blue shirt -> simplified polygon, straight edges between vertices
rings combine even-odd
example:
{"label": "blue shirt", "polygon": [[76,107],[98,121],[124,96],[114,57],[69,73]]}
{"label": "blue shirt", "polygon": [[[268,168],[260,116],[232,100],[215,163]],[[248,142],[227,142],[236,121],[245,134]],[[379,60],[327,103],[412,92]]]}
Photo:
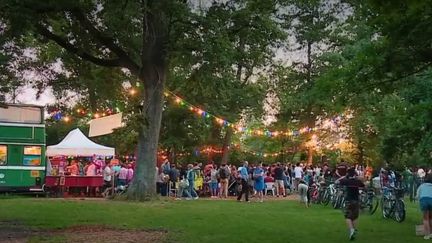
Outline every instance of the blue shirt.
{"label": "blue shirt", "polygon": [[[254,172],[254,177],[255,179],[255,180],[260,182],[263,181],[264,181],[263,172],[265,171],[261,168],[257,168],[259,167],[255,168]],[[259,177],[255,177],[255,176],[257,176]]]}
{"label": "blue shirt", "polygon": [[417,195],[419,199],[426,198],[432,198],[432,183],[424,183],[420,185],[417,191]]}
{"label": "blue shirt", "polygon": [[120,165],[116,165],[112,167],[113,171],[117,173],[120,172],[121,168],[121,166]]}
{"label": "blue shirt", "polygon": [[247,181],[249,176],[248,177],[248,172],[247,167],[240,167],[240,174],[241,178]]}
{"label": "blue shirt", "polygon": [[195,171],[193,169],[189,169],[191,170],[188,170],[187,175],[187,179],[190,181],[194,181],[195,179]]}

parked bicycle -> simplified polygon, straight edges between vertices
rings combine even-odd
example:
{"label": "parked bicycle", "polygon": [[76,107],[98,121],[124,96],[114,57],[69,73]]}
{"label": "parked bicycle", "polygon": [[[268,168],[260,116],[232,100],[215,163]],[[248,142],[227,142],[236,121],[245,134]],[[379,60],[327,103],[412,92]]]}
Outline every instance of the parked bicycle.
{"label": "parked bicycle", "polygon": [[367,188],[364,190],[360,190],[360,207],[363,211],[366,210],[371,215],[375,213],[379,205],[379,198],[376,196],[373,188]]}
{"label": "parked bicycle", "polygon": [[336,193],[336,189],[334,184],[330,184],[330,185],[326,187],[322,197],[321,203],[326,206],[327,205],[331,202]]}
{"label": "parked bicycle", "polygon": [[342,187],[336,187],[336,191],[335,194],[332,199],[332,205],[334,209],[337,209],[344,208],[345,203],[344,190]]}
{"label": "parked bicycle", "polygon": [[403,188],[384,188],[383,191],[383,196],[381,200],[382,212],[383,217],[386,218],[391,218],[398,222],[402,222],[405,220],[406,212],[405,205],[403,199],[405,191]]}
{"label": "parked bicycle", "polygon": [[321,198],[320,197],[320,187],[319,185],[314,183],[310,188],[308,192],[312,203],[316,204],[320,203]]}

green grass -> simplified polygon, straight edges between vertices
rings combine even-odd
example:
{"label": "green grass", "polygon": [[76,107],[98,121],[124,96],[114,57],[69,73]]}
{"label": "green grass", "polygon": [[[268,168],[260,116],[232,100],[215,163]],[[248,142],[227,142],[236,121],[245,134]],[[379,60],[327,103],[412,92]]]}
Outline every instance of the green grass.
{"label": "green grass", "polygon": [[[17,220],[32,227],[57,229],[75,225],[91,225],[100,224],[125,228],[166,229],[169,233],[169,241],[186,242],[285,242],[293,243],[325,242],[347,242],[347,232],[341,211],[318,205],[308,209],[304,208],[294,201],[276,201],[261,203],[238,203],[234,201],[213,201],[209,200],[138,203],[111,201],[84,201],[68,200],[26,199],[19,198],[15,199],[0,199],[0,221]],[[359,223],[359,235],[355,242],[362,242],[373,243],[424,242],[423,238],[415,236],[415,225],[420,223],[421,217],[416,204],[408,204],[407,219],[402,223],[382,219],[379,210],[373,217],[362,213]]]}

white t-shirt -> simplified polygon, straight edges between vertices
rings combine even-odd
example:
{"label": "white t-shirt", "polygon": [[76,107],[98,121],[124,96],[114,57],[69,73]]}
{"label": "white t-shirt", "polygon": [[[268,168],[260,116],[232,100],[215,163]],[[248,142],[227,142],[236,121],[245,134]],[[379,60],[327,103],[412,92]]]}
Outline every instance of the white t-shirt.
{"label": "white t-shirt", "polygon": [[303,170],[302,168],[297,166],[297,167],[294,168],[295,179],[296,178],[302,178]]}
{"label": "white t-shirt", "polygon": [[111,181],[112,173],[112,171],[110,167],[108,166],[106,166],[103,172],[103,176],[105,181]]}
{"label": "white t-shirt", "polygon": [[320,177],[321,175],[321,169],[317,167],[316,169],[315,167],[315,173],[316,177]]}
{"label": "white t-shirt", "polygon": [[427,175],[426,174],[425,171],[421,168],[419,168],[417,172],[418,176],[418,177],[423,178]]}

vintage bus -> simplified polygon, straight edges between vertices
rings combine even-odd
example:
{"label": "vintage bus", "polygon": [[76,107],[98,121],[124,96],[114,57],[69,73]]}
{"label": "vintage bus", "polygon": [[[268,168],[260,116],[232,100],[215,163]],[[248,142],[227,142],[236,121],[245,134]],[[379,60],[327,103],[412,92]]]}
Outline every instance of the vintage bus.
{"label": "vintage bus", "polygon": [[43,107],[31,105],[8,104],[0,106],[0,192],[42,192],[46,170],[45,143],[46,137],[44,119],[44,111]]}

